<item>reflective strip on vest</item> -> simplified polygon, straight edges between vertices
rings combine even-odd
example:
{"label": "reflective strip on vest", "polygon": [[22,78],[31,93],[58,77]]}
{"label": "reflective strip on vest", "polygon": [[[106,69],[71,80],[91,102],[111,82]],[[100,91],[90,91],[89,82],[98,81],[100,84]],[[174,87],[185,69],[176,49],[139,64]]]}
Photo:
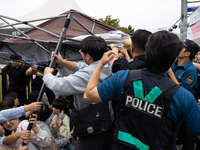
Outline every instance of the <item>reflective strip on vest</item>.
{"label": "reflective strip on vest", "polygon": [[118,131],[118,139],[122,141],[136,146],[138,149],[143,150],[149,150],[149,146],[144,144],[138,139],[132,136],[132,135],[122,131]]}
{"label": "reflective strip on vest", "polygon": [[152,103],[156,100],[156,99],[162,92],[162,90],[157,86],[155,86],[144,98],[143,90],[142,81],[140,80],[136,81],[133,81],[134,95],[135,97],[149,102]]}

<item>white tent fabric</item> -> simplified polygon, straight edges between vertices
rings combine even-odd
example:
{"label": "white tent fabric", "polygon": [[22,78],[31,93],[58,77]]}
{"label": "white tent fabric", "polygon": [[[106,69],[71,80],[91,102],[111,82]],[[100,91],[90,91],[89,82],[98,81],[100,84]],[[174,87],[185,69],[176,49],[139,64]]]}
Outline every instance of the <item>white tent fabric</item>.
{"label": "white tent fabric", "polygon": [[[57,16],[71,9],[78,10],[76,11],[83,12],[82,10],[75,1],[76,0],[48,0],[48,1],[39,7],[23,16],[19,18],[18,19],[18,20],[23,21],[37,20],[39,19],[51,17]],[[37,25],[42,23],[48,20],[44,20],[42,21],[33,22],[30,24],[37,26]],[[18,28],[30,28],[29,26],[21,24],[16,26]],[[15,23],[17,23],[14,21],[9,21],[10,24]]]}

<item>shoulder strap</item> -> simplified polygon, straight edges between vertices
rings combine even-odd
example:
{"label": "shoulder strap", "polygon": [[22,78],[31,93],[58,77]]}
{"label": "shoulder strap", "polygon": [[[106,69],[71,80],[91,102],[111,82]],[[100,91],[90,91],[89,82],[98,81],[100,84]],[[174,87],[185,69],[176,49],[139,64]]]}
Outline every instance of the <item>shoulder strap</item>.
{"label": "shoulder strap", "polygon": [[141,80],[142,78],[142,69],[138,69],[140,70],[131,70],[129,71],[130,77],[130,81]]}
{"label": "shoulder strap", "polygon": [[139,70],[131,70],[129,71],[130,75],[130,79],[131,81],[140,80],[142,79],[142,74],[144,74],[148,76],[151,76],[157,78],[161,78],[166,77],[164,75],[156,73],[146,70],[142,69],[137,69]]}
{"label": "shoulder strap", "polygon": [[130,81],[141,80],[142,80],[142,74],[146,74],[145,75],[154,77],[160,79],[156,84],[163,92],[165,92],[171,88],[174,87],[174,91],[173,93],[180,87],[173,81],[169,78],[161,74],[155,73],[147,70],[141,69],[138,70],[132,70],[128,73],[130,73]]}
{"label": "shoulder strap", "polygon": [[178,87],[176,89],[179,87],[176,83],[169,78],[167,77],[163,77],[163,78],[159,80],[156,84],[163,92],[165,92],[169,89],[175,86]]}

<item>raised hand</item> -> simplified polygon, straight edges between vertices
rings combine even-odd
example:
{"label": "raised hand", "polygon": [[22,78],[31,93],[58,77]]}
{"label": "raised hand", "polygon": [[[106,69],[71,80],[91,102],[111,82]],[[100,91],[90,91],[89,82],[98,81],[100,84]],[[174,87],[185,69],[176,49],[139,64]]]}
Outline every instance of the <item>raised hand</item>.
{"label": "raised hand", "polygon": [[131,45],[131,40],[130,39],[126,39],[122,41],[122,44],[124,44],[124,47],[130,47]]}
{"label": "raised hand", "polygon": [[108,52],[105,52],[101,59],[99,63],[104,66],[106,64],[111,60],[114,58],[115,54],[115,53],[111,51],[106,51]]}
{"label": "raised hand", "polygon": [[48,73],[53,73],[54,71],[54,69],[49,67],[46,67],[44,71],[44,75],[46,75]]}
{"label": "raised hand", "polygon": [[41,108],[42,102],[36,102],[32,103],[28,105],[24,106],[24,108],[25,112],[30,111],[37,111]]}
{"label": "raised hand", "polygon": [[34,129],[36,127],[37,119],[37,114],[33,114],[33,117],[30,116],[29,121],[29,123],[33,123],[32,129]]}

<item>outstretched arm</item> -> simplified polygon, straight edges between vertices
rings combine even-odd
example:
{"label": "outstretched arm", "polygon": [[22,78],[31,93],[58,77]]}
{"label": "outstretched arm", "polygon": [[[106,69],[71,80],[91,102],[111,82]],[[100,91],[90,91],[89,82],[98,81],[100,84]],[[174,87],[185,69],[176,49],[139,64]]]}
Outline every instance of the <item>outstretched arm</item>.
{"label": "outstretched arm", "polygon": [[28,75],[30,75],[35,74],[36,76],[43,77],[43,74],[38,71],[37,68],[38,66],[37,65],[33,65],[33,66],[26,70],[25,74]]}
{"label": "outstretched arm", "polygon": [[24,140],[28,140],[30,137],[31,131],[25,130],[21,131],[20,131],[10,135],[4,138],[3,143],[4,146],[8,146],[13,144],[14,143],[20,138]]}
{"label": "outstretched arm", "polygon": [[[59,55],[55,54],[56,60],[56,61],[62,65],[66,68],[72,71],[74,70],[75,66],[75,62],[69,61],[66,60],[61,57],[60,53],[57,54]],[[53,51],[52,54],[51,59],[53,57],[54,53]]]}
{"label": "outstretched arm", "polygon": [[13,119],[18,118],[26,114],[25,113],[25,112],[30,111],[38,111],[41,107],[42,102],[36,102],[32,103],[28,105],[15,108],[9,109],[4,110],[0,111],[0,123],[2,123],[6,121],[12,120]]}
{"label": "outstretched arm", "polygon": [[97,88],[98,83],[101,71],[104,65],[107,64],[114,56],[116,54],[111,51],[109,51],[105,53],[104,54],[99,63],[96,69],[90,79],[87,85],[86,90],[84,94],[84,97],[85,101],[93,103],[94,102],[102,102],[102,101],[98,93]]}

